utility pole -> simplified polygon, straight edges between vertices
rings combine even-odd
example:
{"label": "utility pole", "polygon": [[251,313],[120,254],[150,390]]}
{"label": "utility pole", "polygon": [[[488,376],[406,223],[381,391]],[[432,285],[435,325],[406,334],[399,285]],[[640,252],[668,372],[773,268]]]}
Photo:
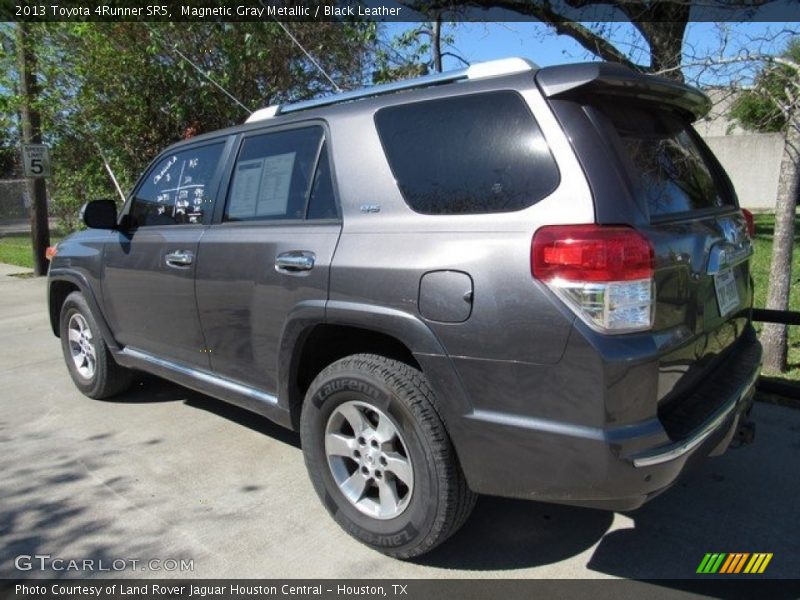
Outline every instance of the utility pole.
{"label": "utility pole", "polygon": [[[40,113],[36,105],[39,95],[39,88],[36,74],[37,60],[31,43],[28,23],[20,21],[16,25],[16,39],[20,94],[22,98],[20,114],[21,118],[23,143],[28,144],[42,144]],[[34,274],[38,276],[47,275],[47,263],[45,252],[50,243],[46,188],[45,179],[41,177],[27,177],[26,184],[31,203],[30,216]]]}

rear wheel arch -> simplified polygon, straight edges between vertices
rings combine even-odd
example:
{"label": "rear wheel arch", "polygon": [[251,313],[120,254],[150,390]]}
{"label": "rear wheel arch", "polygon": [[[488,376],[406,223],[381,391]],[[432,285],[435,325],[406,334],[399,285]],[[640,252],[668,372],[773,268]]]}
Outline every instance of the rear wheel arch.
{"label": "rear wheel arch", "polygon": [[298,430],[304,397],[311,383],[318,374],[328,366],[340,359],[355,354],[370,354],[379,355],[406,364],[419,371],[424,371],[408,345],[395,336],[370,329],[352,325],[328,324],[318,324],[307,328],[297,337],[285,381],[285,391],[291,416],[293,427]]}

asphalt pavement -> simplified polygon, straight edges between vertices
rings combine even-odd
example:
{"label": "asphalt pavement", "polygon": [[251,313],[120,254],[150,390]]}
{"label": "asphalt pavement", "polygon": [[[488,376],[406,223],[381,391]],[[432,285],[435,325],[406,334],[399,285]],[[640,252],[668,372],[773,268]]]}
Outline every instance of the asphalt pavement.
{"label": "asphalt pavement", "polygon": [[[709,460],[671,489],[637,511],[616,513],[481,496],[474,514],[461,531],[434,552],[414,562],[400,562],[370,550],[343,533],[320,504],[307,477],[297,435],[255,415],[156,378],[143,376],[133,390],[114,400],[95,401],[81,395],[72,385],[46,315],[45,280],[8,276],[23,270],[0,264],[0,577],[80,577],[91,576],[301,578],[691,578],[706,552],[770,552],[774,555],[763,577],[798,577],[800,566],[800,410],[758,403],[753,416],[757,423],[756,443]],[[91,559],[94,571],[81,569]]]}

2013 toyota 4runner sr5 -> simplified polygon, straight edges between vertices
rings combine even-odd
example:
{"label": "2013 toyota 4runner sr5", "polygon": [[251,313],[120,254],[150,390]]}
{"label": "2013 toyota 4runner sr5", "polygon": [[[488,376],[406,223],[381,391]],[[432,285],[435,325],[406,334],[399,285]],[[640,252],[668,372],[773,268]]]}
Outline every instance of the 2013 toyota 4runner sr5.
{"label": "2013 toyota 4runner sr5", "polygon": [[633,509],[671,485],[693,459],[724,451],[748,414],[762,353],[751,323],[751,215],[739,209],[730,180],[691,124],[709,110],[709,100],[696,89],[603,63],[538,68],[521,59],[507,59],[447,73],[259,111],[240,126],[195,137],[167,149],[147,167],[118,216],[113,201],[90,202],[83,214],[89,228],[60,242],[49,273],[49,313],[73,380],[82,393],[97,399],[124,392],[137,370],[151,373],[246,408],[299,431],[309,475],[328,512],[354,537],[389,555],[406,558],[429,551],[464,524],[479,493],[618,510]]}

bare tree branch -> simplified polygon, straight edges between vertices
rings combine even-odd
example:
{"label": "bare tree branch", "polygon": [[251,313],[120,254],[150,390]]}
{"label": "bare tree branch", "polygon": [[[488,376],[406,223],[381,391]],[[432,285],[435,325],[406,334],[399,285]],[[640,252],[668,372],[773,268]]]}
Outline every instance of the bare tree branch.
{"label": "bare tree branch", "polygon": [[626,54],[609,41],[582,24],[571,20],[565,15],[554,10],[548,0],[539,1],[513,0],[474,0],[467,3],[454,5],[450,0],[437,0],[431,1],[412,0],[401,2],[410,8],[428,14],[437,11],[449,10],[456,11],[471,7],[476,8],[496,8],[508,10],[519,14],[529,16],[541,21],[555,30],[558,34],[570,36],[579,44],[594,55],[604,60],[618,62],[639,70],[646,68],[632,62]]}

